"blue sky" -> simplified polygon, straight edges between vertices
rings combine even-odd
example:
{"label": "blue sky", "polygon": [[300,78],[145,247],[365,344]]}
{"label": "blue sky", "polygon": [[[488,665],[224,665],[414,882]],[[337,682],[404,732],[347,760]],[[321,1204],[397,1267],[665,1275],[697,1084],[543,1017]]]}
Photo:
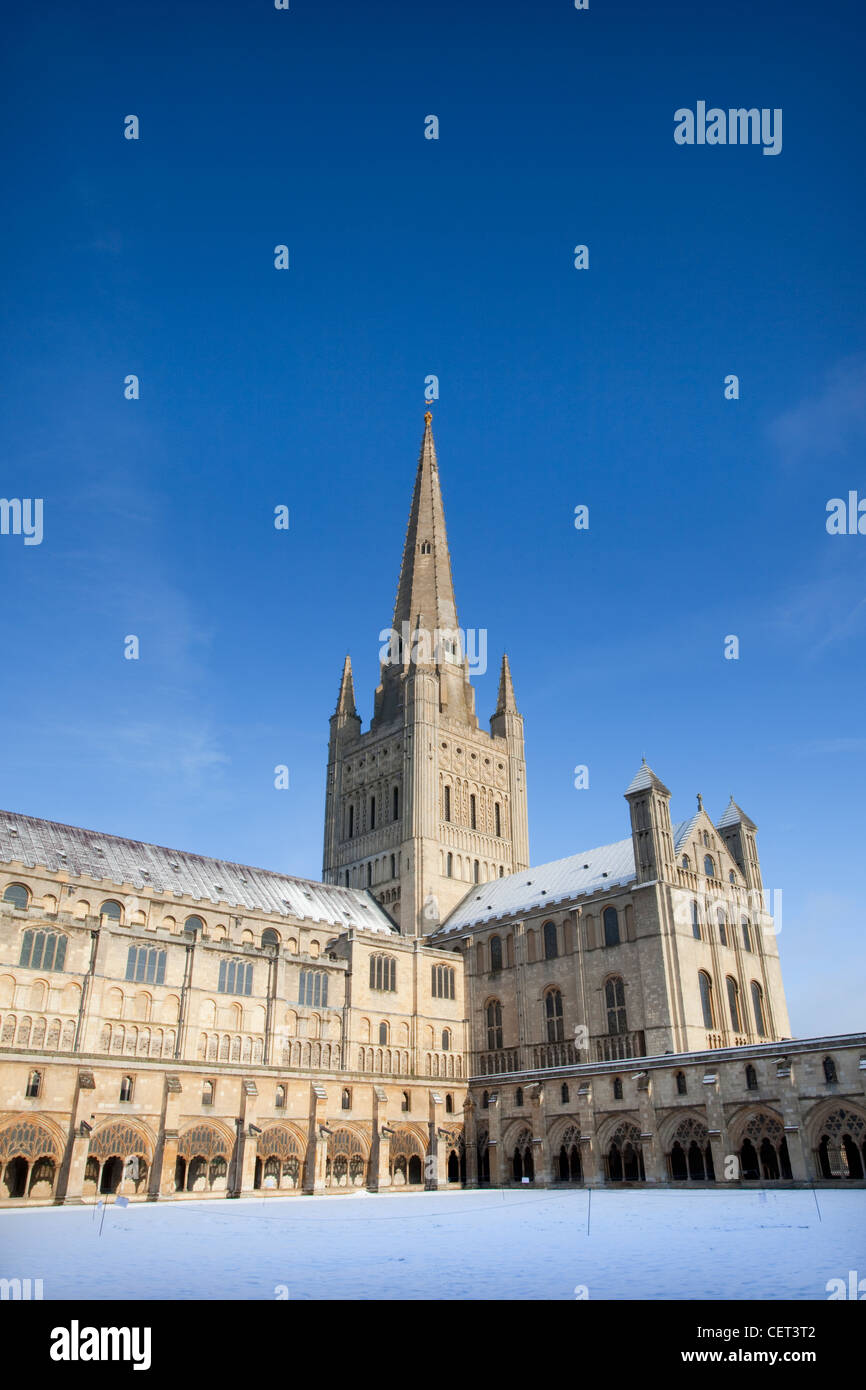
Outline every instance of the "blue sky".
{"label": "blue sky", "polygon": [[[866,489],[866,337],[864,333],[862,8],[854,3],[733,2],[711,13],[691,3],[451,3],[301,3],[284,12],[256,4],[43,5],[9,16],[5,116],[10,135],[2,239],[8,286],[2,348],[3,496],[44,498],[43,544],[0,536],[5,625],[2,803],[10,809],[316,877],[320,872],[326,738],[344,652],[351,651],[364,723],[371,712],[380,628],[389,624],[422,425],[425,376],[440,377],[435,426],[461,623],[489,631],[490,670],[475,683],[482,721],[493,711],[499,655],[507,647],[527,734],[532,859],[538,862],[623,837],[629,830],[623,791],[644,754],[672,789],[674,819],[691,814],[698,790],[717,817],[731,792],[757,823],[766,886],[783,892],[782,956],[795,1034],[863,1027],[864,666],[866,537],[826,534],[827,499]],[[783,109],[783,152],[674,144],[674,110],[698,102]],[[123,399],[126,374],[140,376],[141,400]],[[575,504],[590,506],[590,530],[573,529]],[[740,636],[740,660],[723,660],[725,635]],[[290,507],[289,532],[272,528],[275,505]],[[590,270],[573,269],[575,244],[589,245]],[[289,245],[291,269],[274,270],[274,246]],[[273,768],[290,766],[290,790],[274,790]],[[140,637],[140,660],[123,659],[125,635]],[[740,400],[723,399],[726,374],[739,375]],[[590,788],[573,789],[574,765],[589,765]],[[122,138],[128,113],[142,123],[138,142]],[[423,138],[426,115],[439,116],[439,141]]]}

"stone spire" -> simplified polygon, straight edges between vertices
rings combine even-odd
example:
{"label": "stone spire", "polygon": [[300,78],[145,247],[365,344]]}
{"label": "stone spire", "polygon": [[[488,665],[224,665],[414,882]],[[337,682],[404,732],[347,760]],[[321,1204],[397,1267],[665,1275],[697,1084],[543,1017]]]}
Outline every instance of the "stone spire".
{"label": "stone spire", "polygon": [[428,411],[425,415],[425,426],[408,522],[394,612],[393,628],[401,635],[403,623],[411,624],[416,615],[423,613],[431,631],[455,631],[458,624],[437,459],[432,430],[432,414]]}
{"label": "stone spire", "polygon": [[357,716],[357,712],[355,702],[351,661],[348,654],[344,661],[336,710],[337,715]]}
{"label": "stone spire", "polygon": [[508,657],[506,652],[502,660],[498,696],[495,715],[517,712],[516,702]]}

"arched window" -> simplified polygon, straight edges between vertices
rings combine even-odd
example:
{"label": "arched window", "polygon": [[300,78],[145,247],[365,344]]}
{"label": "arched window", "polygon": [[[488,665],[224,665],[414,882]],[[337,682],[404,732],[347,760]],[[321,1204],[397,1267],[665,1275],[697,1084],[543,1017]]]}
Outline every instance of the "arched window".
{"label": "arched window", "polygon": [[701,928],[698,904],[696,900],[692,900],[691,905],[691,918],[693,935],[696,940],[701,940]]}
{"label": "arched window", "polygon": [[352,1097],[351,1090],[347,1088],[342,1089],[341,1106],[342,1110],[350,1110],[352,1106]]}
{"label": "arched window", "polygon": [[491,1000],[487,1006],[487,1045],[490,1050],[502,1049],[503,1043],[502,1010],[501,1003],[497,1000]]}
{"label": "arched window", "polygon": [[41,1087],[41,1074],[38,1070],[34,1070],[29,1073],[25,1094],[27,1098],[36,1098],[39,1096]]}
{"label": "arched window", "polygon": [[49,971],[62,971],[64,967],[67,942],[66,936],[55,932],[24,930],[22,937],[19,965],[24,967]]}
{"label": "arched window", "polygon": [[22,910],[27,909],[30,899],[30,893],[25,885],[18,883],[13,883],[8,885],[4,891],[3,897],[3,901],[12,905],[13,909]]}
{"label": "arched window", "polygon": [[389,1030],[388,1023],[383,1021],[379,1023],[378,1036],[378,1041],[380,1045],[387,1045],[389,1040]]}
{"label": "arched window", "polygon": [[299,1004],[309,1007],[327,1007],[328,979],[326,972],[307,969],[302,969],[299,974],[299,993],[298,1000]]}
{"label": "arched window", "polygon": [[443,817],[446,822],[451,822],[451,787],[447,783],[444,788],[444,808]]}
{"label": "arched window", "polygon": [[219,964],[218,985],[218,992],[225,994],[244,995],[248,996],[252,994],[253,967],[251,962],[236,961],[232,959],[222,959]]}
{"label": "arched window", "polygon": [[485,1109],[489,1108],[489,1094],[486,1090],[482,1092],[481,1104],[481,1108]]}
{"label": "arched window", "polygon": [[732,884],[736,884],[736,875],[734,870],[729,870],[729,882]]}
{"label": "arched window", "polygon": [[350,804],[348,808],[348,838],[350,839],[354,837],[354,805]]}
{"label": "arched window", "polygon": [[447,1092],[445,1100],[445,1107],[446,1113],[450,1114],[454,1113],[454,1099],[453,1094]]}
{"label": "arched window", "polygon": [[717,915],[718,919],[719,940],[721,945],[727,947],[728,943],[727,926],[727,917],[724,909],[719,908]]}
{"label": "arched window", "polygon": [[370,988],[381,992],[396,992],[396,959],[381,955],[373,955],[370,960]]}
{"label": "arched window", "polygon": [[158,948],[130,946],[128,950],[125,979],[129,981],[163,984],[165,982],[166,950]]}
{"label": "arched window", "polygon": [[473,881],[477,884],[480,880],[480,866],[479,862],[476,858],[473,862]]}
{"label": "arched window", "polygon": [[623,1085],[621,1077],[616,1077],[613,1081],[613,1095],[614,1099],[623,1099]]}
{"label": "arched window", "polygon": [[495,936],[490,939],[490,966],[491,974],[502,970],[502,944],[500,936]]}
{"label": "arched window", "polygon": [[263,931],[261,939],[262,947],[268,949],[278,948],[280,944],[280,938],[278,932],[272,928],[268,928]]}
{"label": "arched window", "polygon": [[702,836],[703,845],[706,847],[709,847],[710,841],[708,832],[704,829]]}
{"label": "arched window", "polygon": [[100,908],[99,914],[101,918],[112,921],[121,922],[122,918],[122,911],[121,906],[116,900],[108,900],[103,902]]}
{"label": "arched window", "polygon": [[677,1092],[679,1095],[683,1095],[687,1094],[687,1083],[685,1073],[679,1070],[676,1074],[676,1082]]}
{"label": "arched window", "polygon": [[729,976],[726,978],[726,983],[732,1029],[736,1032],[741,1032],[741,1020],[739,1000],[739,992],[736,980]]}
{"label": "arched window", "polygon": [[751,933],[749,921],[746,917],[743,917],[741,922],[743,943],[744,949],[748,952],[752,951]]}
{"label": "arched window", "polygon": [[547,921],[543,927],[544,955],[545,959],[555,959],[558,955],[558,946],[556,925],[551,921]]}
{"label": "arched window", "polygon": [[285,1108],[286,1102],[286,1089],[284,1085],[281,1084],[276,1086],[275,1097],[275,1108],[280,1109]]}
{"label": "arched window", "polygon": [[404,1113],[409,1113],[411,1109],[411,1101],[409,1092],[402,1092],[401,1111]]}
{"label": "arched window", "polygon": [[448,852],[446,858],[446,876],[450,878],[453,877],[453,856],[452,852]]}
{"label": "arched window", "polygon": [[568,1103],[570,1099],[570,1094],[568,1084],[563,1082],[561,1086],[561,1103],[564,1104]]}
{"label": "arched window", "polygon": [[495,836],[501,838],[502,833],[501,814],[501,807],[499,802],[496,802],[494,808]]}
{"label": "arched window", "polygon": [[760,1037],[766,1037],[766,1029],[763,1002],[763,993],[760,984],[756,981],[751,981],[751,991],[752,1003],[757,1035]]}
{"label": "arched window", "polygon": [[500,878],[504,877],[504,866],[500,865],[499,868],[499,876]]}
{"label": "arched window", "polygon": [[369,800],[369,829],[375,829],[376,821],[376,796],[371,796]]}
{"label": "arched window", "polygon": [[551,1042],[564,1040],[563,1021],[563,1008],[561,992],[557,989],[549,989],[545,996],[545,1012],[547,1035],[547,1040]]}
{"label": "arched window", "polygon": [[604,941],[605,946],[614,946],[620,944],[620,935],[618,914],[616,908],[612,906],[608,906],[603,913]]}
{"label": "arched window", "polygon": [[758,1079],[755,1067],[751,1064],[747,1064],[745,1068],[745,1074],[747,1091],[753,1091],[758,1089]]}
{"label": "arched window", "polygon": [[715,1025],[712,991],[712,983],[709,975],[702,970],[699,974],[699,986],[704,1026],[708,1029],[713,1029]]}
{"label": "arched window", "polygon": [[686,853],[685,855],[683,855],[681,860],[682,868],[686,870],[690,870],[690,861],[689,857]]}
{"label": "arched window", "polygon": [[624,985],[622,977],[610,977],[605,984],[605,1001],[607,1017],[607,1030],[609,1034],[622,1034],[628,1031],[627,1024]]}
{"label": "arched window", "polygon": [[390,876],[393,880],[396,876],[396,857],[393,852],[390,856]]}
{"label": "arched window", "polygon": [[443,1052],[447,1052],[451,1050],[451,1029],[445,1028],[442,1032],[441,1049]]}
{"label": "arched window", "polygon": [[834,1059],[830,1057],[826,1057],[823,1061],[823,1067],[825,1082],[829,1084],[837,1083],[838,1079],[837,1069]]}
{"label": "arched window", "polygon": [[477,799],[475,794],[470,794],[470,829],[477,829]]}
{"label": "arched window", "polygon": [[131,1102],[133,1096],[134,1084],[134,1077],[127,1075],[122,1078],[119,1096],[119,1102],[124,1103]]}
{"label": "arched window", "polygon": [[204,1080],[202,1087],[202,1093],[201,1102],[202,1106],[211,1106],[214,1101],[214,1083],[210,1080]]}
{"label": "arched window", "polygon": [[184,935],[188,937],[194,938],[202,933],[204,929],[204,923],[200,916],[192,915],[185,920],[184,927]]}
{"label": "arched window", "polygon": [[518,1108],[522,1107],[524,1103],[524,1095],[522,1087],[517,1087],[515,1094],[515,1106]]}
{"label": "arched window", "polygon": [[711,855],[706,855],[704,858],[704,872],[707,877],[712,878],[716,878],[716,868],[714,860]]}

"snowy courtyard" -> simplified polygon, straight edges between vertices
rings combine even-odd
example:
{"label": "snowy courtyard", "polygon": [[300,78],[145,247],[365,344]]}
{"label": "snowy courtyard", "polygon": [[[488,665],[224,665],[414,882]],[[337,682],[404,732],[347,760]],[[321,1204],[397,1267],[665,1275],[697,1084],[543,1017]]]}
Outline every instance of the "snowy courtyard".
{"label": "snowy courtyard", "polygon": [[279,1197],[110,1207],[104,1212],[88,1206],[0,1212],[0,1277],[42,1279],[44,1299],[564,1299],[827,1299],[827,1281],[866,1269],[866,1191],[826,1190],[686,1191],[490,1190],[390,1196],[359,1193],[336,1198]]}

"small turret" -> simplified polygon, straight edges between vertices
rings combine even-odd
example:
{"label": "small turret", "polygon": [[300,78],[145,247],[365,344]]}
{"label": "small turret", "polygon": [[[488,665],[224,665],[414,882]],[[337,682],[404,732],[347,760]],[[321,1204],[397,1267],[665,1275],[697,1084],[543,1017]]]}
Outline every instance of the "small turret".
{"label": "small turret", "polygon": [[675,861],[669,803],[671,793],[643,759],[641,766],[624,794],[629,804],[637,879],[639,883],[663,879],[669,881],[675,880]]}

